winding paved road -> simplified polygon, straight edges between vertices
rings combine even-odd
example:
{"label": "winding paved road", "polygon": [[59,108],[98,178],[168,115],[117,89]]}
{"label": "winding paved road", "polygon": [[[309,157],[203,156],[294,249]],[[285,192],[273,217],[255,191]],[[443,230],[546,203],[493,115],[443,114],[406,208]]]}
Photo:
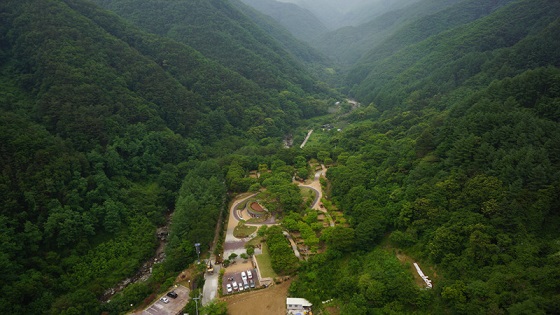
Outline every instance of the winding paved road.
{"label": "winding paved road", "polygon": [[298,182],[299,186],[309,188],[315,191],[315,197],[313,202],[311,208],[325,213],[326,216],[329,221],[329,225],[333,228],[335,224],[325,208],[321,206],[320,200],[321,200],[323,195],[322,192],[322,188],[320,182],[320,177],[326,175],[326,167],[321,163],[321,170],[316,172],[314,178],[313,182],[309,184],[302,184]]}

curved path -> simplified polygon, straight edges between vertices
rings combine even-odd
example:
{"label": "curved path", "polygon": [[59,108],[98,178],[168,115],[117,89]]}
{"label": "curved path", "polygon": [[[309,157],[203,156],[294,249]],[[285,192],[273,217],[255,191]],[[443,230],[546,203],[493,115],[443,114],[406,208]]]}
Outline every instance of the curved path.
{"label": "curved path", "polygon": [[329,221],[329,225],[334,228],[334,222],[331,217],[328,213],[326,209],[322,206],[321,200],[323,195],[322,192],[322,188],[320,182],[320,177],[326,175],[326,167],[321,163],[321,170],[316,172],[313,181],[309,184],[302,184],[298,182],[298,186],[309,188],[315,191],[315,197],[311,207],[312,209],[317,210],[323,212]]}
{"label": "curved path", "polygon": [[245,243],[250,239],[250,237],[242,239],[237,238],[233,234],[234,230],[238,223],[242,218],[240,218],[237,210],[236,209],[238,205],[250,198],[254,197],[257,193],[253,193],[234,201],[230,208],[229,215],[227,230],[224,242],[224,258],[226,258],[233,253],[240,255],[246,251],[244,247]]}
{"label": "curved path", "polygon": [[326,169],[324,165],[320,165],[323,166],[321,170],[316,172],[314,178],[312,182],[308,184],[303,184],[299,182],[298,183],[299,186],[309,188],[315,191],[315,197],[313,202],[311,206],[312,209],[315,209],[323,212],[327,211],[323,208],[321,208],[321,205],[319,201],[321,200],[322,196],[322,188],[320,182],[320,177],[325,175],[326,173]]}
{"label": "curved path", "polygon": [[[233,217],[238,221],[244,220],[239,214],[237,208],[241,203],[257,195],[259,193],[254,193],[235,201],[234,202],[230,208],[230,221],[231,219],[231,215],[233,212]],[[229,230],[229,226],[228,224],[228,228]]]}

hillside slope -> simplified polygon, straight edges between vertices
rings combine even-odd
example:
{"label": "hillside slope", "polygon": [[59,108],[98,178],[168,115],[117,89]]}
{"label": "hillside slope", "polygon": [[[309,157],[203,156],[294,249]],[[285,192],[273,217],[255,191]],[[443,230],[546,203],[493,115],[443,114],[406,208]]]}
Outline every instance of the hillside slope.
{"label": "hillside slope", "polygon": [[230,0],[232,4],[251,20],[266,33],[274,39],[288,52],[305,65],[312,69],[317,68],[323,68],[329,66],[329,62],[327,58],[309,45],[299,40],[283,25],[271,17],[262,13],[239,0]]}
{"label": "hillside slope", "polygon": [[[533,62],[533,66],[557,65],[557,59],[547,56],[558,43],[554,38],[545,38],[555,27],[560,8],[557,2],[542,0],[533,2],[515,1],[487,16],[429,37],[415,44],[395,46],[391,43],[401,43],[400,39],[389,39],[363,59],[348,76],[348,82],[352,87],[352,93],[364,101],[382,103],[384,108],[404,105],[409,93],[438,95],[454,89],[475,76],[480,75],[485,77],[483,84],[488,84],[492,80],[519,73],[515,65],[507,72],[490,72],[488,66],[503,61],[510,63],[507,57],[514,51],[528,49],[527,45],[536,40],[535,45],[544,45],[543,41],[547,41],[547,46],[552,48],[544,50],[538,49],[538,57]],[[524,69],[526,62],[519,65]],[[524,51],[522,55],[526,55],[529,51]],[[453,15],[447,18],[453,20]]]}
{"label": "hillside slope", "polygon": [[[198,159],[207,159],[215,154],[223,155],[249,143],[256,143],[265,138],[272,143],[306,116],[322,112],[321,103],[301,91],[297,94],[264,89],[254,82],[183,44],[144,32],[88,1],[74,0],[9,0],[0,3],[0,108],[0,194],[3,206],[0,210],[0,265],[2,269],[0,293],[0,314],[99,314],[103,311],[122,312],[156,291],[165,280],[194,259],[196,254],[179,245],[168,257],[165,264],[154,266],[154,278],[134,286],[122,297],[109,304],[102,304],[97,300],[105,291],[136,272],[145,260],[152,257],[157,246],[156,226],[162,226],[173,209],[182,179],[198,166]],[[205,249],[212,241],[217,217],[223,206],[225,190],[221,170],[217,164],[206,163],[188,180],[208,183],[204,187],[212,197],[204,197],[182,209],[181,218],[197,217],[196,226],[181,224],[181,242],[200,242]],[[287,86],[291,83],[277,81]]]}
{"label": "hillside slope", "polygon": [[326,33],[328,29],[326,27],[321,21],[310,12],[292,3],[281,2],[274,0],[243,0],[242,2],[271,17],[283,26],[297,38],[304,41],[308,42],[317,37]]}
{"label": "hillside slope", "polygon": [[[333,205],[325,204],[327,208],[344,212],[348,225],[340,223],[330,234],[322,235],[329,246],[326,252],[315,256],[305,264],[292,286],[291,295],[305,297],[316,306],[329,299],[340,309],[340,314],[484,314],[555,314],[559,312],[558,297],[560,290],[560,163],[559,154],[560,142],[560,4],[556,1],[523,1],[516,1],[470,23],[446,30],[412,45],[404,46],[396,53],[373,62],[367,77],[356,84],[357,95],[367,103],[348,114],[348,124],[342,132],[330,135],[330,158],[337,161],[327,171]],[[410,262],[418,262],[434,285],[428,290]]]}
{"label": "hillside slope", "polygon": [[312,41],[312,45],[339,63],[346,66],[352,65],[356,62],[367,52],[371,50],[405,24],[427,15],[430,15],[453,5],[461,0],[429,0],[427,1],[420,1],[404,8],[388,12],[365,23],[354,26],[347,26],[330,32]]}
{"label": "hillside slope", "polygon": [[115,12],[148,32],[168,37],[192,47],[208,57],[235,71],[264,88],[285,89],[312,91],[316,89],[314,82],[300,62],[280,44],[242,13],[230,2],[226,0],[197,1],[127,0],[94,0],[100,5]]}

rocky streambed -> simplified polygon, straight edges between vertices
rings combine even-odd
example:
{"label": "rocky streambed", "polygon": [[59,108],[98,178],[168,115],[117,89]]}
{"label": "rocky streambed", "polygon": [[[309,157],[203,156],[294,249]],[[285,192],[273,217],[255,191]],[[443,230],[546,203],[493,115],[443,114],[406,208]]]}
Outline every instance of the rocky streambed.
{"label": "rocky streambed", "polygon": [[152,272],[152,268],[155,264],[163,262],[165,259],[165,245],[167,244],[168,228],[168,224],[164,225],[166,226],[161,227],[156,230],[157,235],[159,244],[155,254],[140,267],[136,274],[130,277],[119,282],[116,286],[106,290],[100,298],[100,301],[104,302],[108,302],[115,294],[121,291],[131,284],[141,281],[146,281],[150,276]]}

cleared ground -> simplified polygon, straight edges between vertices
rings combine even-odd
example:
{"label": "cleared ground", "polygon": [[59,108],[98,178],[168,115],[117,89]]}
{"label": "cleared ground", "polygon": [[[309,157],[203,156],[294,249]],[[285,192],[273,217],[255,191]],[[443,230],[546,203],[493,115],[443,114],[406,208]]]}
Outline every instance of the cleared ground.
{"label": "cleared ground", "polygon": [[260,290],[227,297],[222,299],[228,303],[228,314],[233,315],[253,315],[257,314],[276,315],[286,315],[286,299],[288,290],[291,280],[278,285],[274,285],[268,288]]}

